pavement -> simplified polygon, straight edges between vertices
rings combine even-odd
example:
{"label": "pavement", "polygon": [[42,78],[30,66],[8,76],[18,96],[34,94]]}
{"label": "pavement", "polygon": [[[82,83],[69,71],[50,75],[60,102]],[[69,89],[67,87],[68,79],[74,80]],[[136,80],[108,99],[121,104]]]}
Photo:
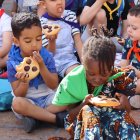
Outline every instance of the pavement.
{"label": "pavement", "polygon": [[[51,137],[59,137],[70,138],[70,137],[69,133],[62,128],[57,128],[55,125],[51,124],[47,124],[42,127],[40,127],[35,130],[31,133],[26,133],[23,128],[22,121],[15,117],[14,112],[13,114],[12,110],[7,110],[9,111],[0,111],[0,140],[46,140]],[[11,15],[11,11],[13,0],[5,0],[2,7],[8,15]],[[140,123],[140,110],[132,110],[130,113],[130,114],[139,125]]]}

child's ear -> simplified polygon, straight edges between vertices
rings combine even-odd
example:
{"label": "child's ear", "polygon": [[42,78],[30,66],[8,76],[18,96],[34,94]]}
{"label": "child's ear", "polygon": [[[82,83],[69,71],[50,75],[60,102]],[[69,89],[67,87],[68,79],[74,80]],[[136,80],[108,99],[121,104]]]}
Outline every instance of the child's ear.
{"label": "child's ear", "polygon": [[13,37],[12,40],[14,44],[18,47],[19,45],[19,40],[17,38]]}
{"label": "child's ear", "polygon": [[45,4],[44,1],[39,1],[39,3],[44,9],[48,9],[47,8]]}

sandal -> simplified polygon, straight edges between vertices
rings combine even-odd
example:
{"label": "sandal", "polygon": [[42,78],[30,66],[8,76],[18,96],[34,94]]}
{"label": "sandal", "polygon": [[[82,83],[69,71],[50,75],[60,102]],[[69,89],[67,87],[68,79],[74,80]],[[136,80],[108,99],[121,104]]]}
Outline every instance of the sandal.
{"label": "sandal", "polygon": [[140,94],[136,94],[133,96],[129,96],[128,99],[132,109],[137,110],[139,110],[140,108]]}

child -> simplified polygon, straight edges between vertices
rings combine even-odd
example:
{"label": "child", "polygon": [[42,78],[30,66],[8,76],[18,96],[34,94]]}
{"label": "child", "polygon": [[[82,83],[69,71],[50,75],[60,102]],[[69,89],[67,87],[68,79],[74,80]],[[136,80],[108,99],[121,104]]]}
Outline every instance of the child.
{"label": "child", "polygon": [[[140,129],[136,122],[129,116],[130,109],[130,105],[127,98],[128,95],[134,95],[136,87],[137,81],[136,72],[132,69],[127,69],[123,70],[113,68],[115,59],[116,49],[115,44],[108,38],[103,35],[97,34],[97,30],[93,29],[94,36],[88,39],[83,46],[82,60],[83,66],[82,65],[78,67],[69,73],[63,80],[60,84],[58,88],[54,99],[52,103],[56,105],[68,105],[68,112],[69,114],[65,120],[65,127],[67,131],[71,134],[73,138],[77,140],[86,139],[104,140],[111,139],[109,140],[124,139],[133,139],[138,140],[140,137]],[[119,106],[115,107],[99,107],[92,103],[91,99],[94,95],[98,96],[96,95],[101,94],[111,97],[117,96],[120,102]]]}
{"label": "child", "polygon": [[[129,11],[127,18],[127,25],[128,23],[127,30],[129,38],[126,39],[122,52],[121,66],[123,67],[128,66],[128,68],[132,68],[135,69],[137,75],[138,81],[138,85],[139,85],[140,79],[139,81],[140,75],[140,61],[139,57],[140,51],[139,52],[140,44],[140,23],[139,25],[140,21],[140,3],[139,5],[133,6]],[[138,86],[139,87],[136,90],[136,95],[130,98],[130,103],[132,107],[132,108],[136,109],[140,109],[140,87]],[[132,63],[132,66],[128,65],[131,63]]]}
{"label": "child", "polygon": [[[12,39],[13,35],[11,27],[11,17],[10,17],[3,11],[5,10],[0,8],[0,75],[6,71],[6,63],[8,58],[8,54],[12,46]],[[4,0],[1,0],[0,3],[0,7],[1,7]]]}
{"label": "child", "polygon": [[[12,104],[12,109],[15,114],[19,119],[23,119],[23,125],[25,129],[26,132],[30,132],[32,130],[37,126],[38,120],[53,122],[55,122],[55,119],[56,115],[54,114],[49,113],[45,108],[50,104],[51,104],[53,98],[55,94],[55,90],[53,89],[56,89],[58,85],[58,77],[56,72],[55,63],[53,57],[54,56],[43,47],[42,46],[42,30],[40,21],[36,14],[30,12],[28,13],[19,13],[14,16],[11,23],[14,36],[13,39],[14,44],[11,49],[9,53],[10,58],[7,62],[8,79],[11,84],[12,88],[12,94],[14,97]],[[34,58],[38,63],[40,67],[40,71],[39,75],[35,78],[31,80],[27,80],[28,75],[25,73],[21,72],[17,72],[15,66],[20,64],[23,60],[24,57],[30,57],[30,56]]]}
{"label": "child", "polygon": [[23,5],[24,1],[25,0],[14,0],[13,3],[13,4],[11,12],[11,16],[13,16],[17,13],[22,12],[33,12],[37,14],[37,5],[29,6],[25,6]]}
{"label": "child", "polygon": [[43,39],[43,46],[48,50],[54,54],[54,58],[57,71],[58,75],[62,77],[63,77],[69,73],[72,70],[78,66],[79,66],[79,61],[78,63],[76,56],[74,55],[75,45],[80,59],[81,59],[81,57],[82,43],[80,35],[80,30],[78,29],[79,25],[78,26],[77,21],[75,13],[69,10],[65,10],[65,0],[57,0],[53,1],[47,0],[41,0],[40,3],[40,4],[43,8],[47,9],[47,13],[44,14],[40,20],[41,21],[41,25],[43,26],[47,24],[59,24],[61,27],[61,29],[58,34],[56,39],[55,40],[56,36],[47,36],[48,40],[47,38],[46,40],[46,35],[43,34],[42,41]]}
{"label": "child", "polygon": [[89,31],[93,25],[98,29],[98,31],[100,30],[99,25],[99,24],[103,25],[103,24],[110,30],[112,27],[114,30],[113,36],[116,35],[117,35],[118,24],[119,22],[119,17],[123,18],[122,19],[122,35],[126,40],[127,36],[128,38],[126,30],[127,28],[127,17],[128,11],[130,8],[128,1],[129,0],[124,0],[123,8],[122,10],[124,11],[120,11],[123,13],[118,13],[118,10],[120,7],[119,3],[122,3],[123,1],[123,0],[117,0],[118,1],[118,5],[117,6],[116,0],[88,0],[87,1],[84,8],[82,13],[80,17],[80,21],[81,25],[86,26],[86,28],[82,35],[82,40],[84,43],[86,39],[87,41],[87,38],[91,37],[92,34]]}

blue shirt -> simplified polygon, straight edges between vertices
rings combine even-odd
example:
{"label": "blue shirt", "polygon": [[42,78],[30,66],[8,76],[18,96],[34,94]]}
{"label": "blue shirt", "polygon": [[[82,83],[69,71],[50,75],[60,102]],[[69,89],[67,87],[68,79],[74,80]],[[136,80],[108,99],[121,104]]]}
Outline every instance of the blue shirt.
{"label": "blue shirt", "polygon": [[[132,49],[133,45],[133,41],[129,38],[127,38],[124,44],[124,46],[122,52],[122,59],[126,59],[127,61],[127,55],[131,47]],[[140,63],[137,59],[135,53],[132,51],[130,56],[129,59],[132,64],[132,66],[133,66],[139,70],[140,70]],[[140,47],[137,43],[137,48],[140,48]],[[139,54],[140,56],[140,53]]]}
{"label": "blue shirt", "polygon": [[[21,52],[20,48],[15,46],[16,45],[13,45],[9,53],[9,55],[10,59],[7,61],[7,65],[8,81],[10,82],[19,80],[15,77],[16,72],[17,74],[16,67],[14,66],[21,64],[19,63],[23,61],[22,55],[21,57]],[[44,61],[45,65],[51,73],[57,73],[55,65],[55,61],[54,61],[52,53],[51,53],[48,51],[43,47],[42,47],[40,51],[40,54]],[[44,81],[40,73],[38,76],[31,80],[30,79],[29,86],[30,87],[31,87],[35,86],[37,90],[38,86],[39,85],[44,83]]]}

